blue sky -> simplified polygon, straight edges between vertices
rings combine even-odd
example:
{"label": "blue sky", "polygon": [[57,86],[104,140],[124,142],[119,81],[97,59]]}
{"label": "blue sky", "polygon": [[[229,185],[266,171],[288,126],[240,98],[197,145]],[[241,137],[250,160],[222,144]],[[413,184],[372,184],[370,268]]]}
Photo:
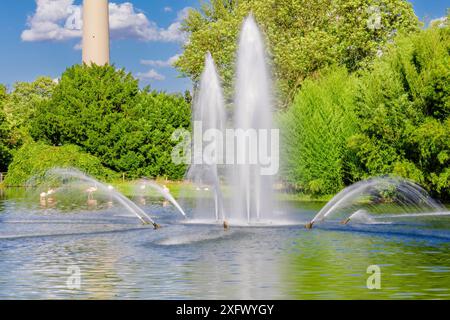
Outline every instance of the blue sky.
{"label": "blue sky", "polygon": [[[80,44],[79,31],[79,7],[82,0],[15,0],[4,3],[0,15],[0,42],[2,46],[0,50],[0,82],[10,86],[17,81],[31,81],[41,74],[55,78],[59,77],[66,67],[80,62],[82,52],[76,47]],[[182,91],[191,88],[190,80],[180,78],[178,72],[170,66],[170,61],[180,54],[184,36],[179,30],[179,22],[189,7],[199,7],[199,0],[110,0],[113,6],[110,10],[114,20],[112,24],[111,60],[117,67],[124,67],[135,75],[140,77],[143,84],[150,84],[153,88],[170,92]],[[412,0],[416,14],[421,20],[426,22],[446,15],[446,8],[450,8],[450,0]]]}

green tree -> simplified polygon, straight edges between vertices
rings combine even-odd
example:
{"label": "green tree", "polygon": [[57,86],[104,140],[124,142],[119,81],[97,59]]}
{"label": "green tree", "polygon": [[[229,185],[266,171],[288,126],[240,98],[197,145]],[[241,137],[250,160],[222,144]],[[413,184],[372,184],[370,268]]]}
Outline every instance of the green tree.
{"label": "green tree", "polygon": [[11,161],[12,156],[11,153],[12,146],[11,142],[10,129],[6,120],[6,116],[0,107],[0,172],[6,171],[8,166]]}
{"label": "green tree", "polygon": [[349,142],[350,149],[356,154],[360,166],[356,168],[352,175],[356,178],[391,173],[412,179],[425,186],[434,194],[442,198],[450,199],[450,29],[447,24],[440,27],[432,27],[417,34],[400,37],[375,63],[371,70],[363,73],[356,103],[356,107],[361,133],[351,138]]}
{"label": "green tree", "polygon": [[12,157],[11,154],[11,136],[10,127],[6,119],[6,116],[3,109],[4,103],[7,97],[6,87],[0,84],[0,172],[6,171],[7,167],[10,162]]}
{"label": "green tree", "polygon": [[119,172],[126,172],[129,177],[150,176],[167,176],[174,179],[183,177],[185,166],[175,166],[172,162],[170,156],[173,147],[169,137],[176,128],[188,128],[190,124],[190,107],[185,101],[183,95],[170,95],[163,93],[151,92],[147,89],[140,91],[137,80],[123,70],[116,70],[114,66],[95,66],[77,65],[68,69],[63,75],[50,100],[41,105],[33,122],[31,132],[34,139],[44,141],[55,146],[73,144],[80,146],[82,150],[98,157],[105,166]]}
{"label": "green tree", "polygon": [[357,85],[355,76],[349,76],[345,68],[340,67],[331,69],[325,72],[317,79],[306,80],[302,88],[296,97],[292,106],[281,117],[283,156],[282,176],[284,180],[298,189],[315,194],[331,194],[340,190],[348,181],[348,164],[352,163],[347,158],[347,139],[357,132],[356,121],[356,116],[353,109]]}
{"label": "green tree", "polygon": [[12,141],[18,146],[25,140],[29,139],[29,134],[28,132],[30,120],[35,117],[39,104],[49,100],[56,85],[56,84],[51,78],[45,77],[38,77],[35,81],[30,83],[26,82],[18,82],[14,84],[12,92],[6,97],[4,104],[4,111],[6,116],[6,120],[10,125],[12,132]]}
{"label": "green tree", "polygon": [[1,84],[0,85],[0,108],[2,108],[2,106],[7,96],[7,90],[5,86]]}
{"label": "green tree", "polygon": [[191,78],[194,82],[198,81],[203,68],[205,52],[210,51],[218,66],[220,73],[224,80],[225,92],[231,94],[234,71],[234,61],[238,34],[243,20],[251,11],[267,37],[269,52],[274,64],[273,68],[281,94],[281,98],[285,105],[292,100],[305,78],[327,66],[337,64],[346,66],[351,71],[367,66],[370,62],[398,32],[406,32],[418,30],[418,21],[409,2],[402,0],[247,0],[240,1],[229,0],[213,0],[208,4],[204,4],[200,10],[192,10],[184,23],[184,29],[190,36],[183,54],[176,64],[181,73]]}

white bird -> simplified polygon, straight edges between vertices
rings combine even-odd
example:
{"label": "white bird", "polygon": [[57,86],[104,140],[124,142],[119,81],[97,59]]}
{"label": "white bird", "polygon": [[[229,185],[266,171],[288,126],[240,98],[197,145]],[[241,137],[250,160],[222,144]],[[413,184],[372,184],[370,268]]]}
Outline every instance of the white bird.
{"label": "white bird", "polygon": [[97,191],[99,189],[96,187],[91,187],[87,189],[86,190],[87,193],[92,193]]}
{"label": "white bird", "polygon": [[94,186],[92,187],[91,187],[87,189],[86,190],[87,194],[88,192],[88,200],[93,200],[92,198],[94,197],[91,195],[99,189],[95,186]]}

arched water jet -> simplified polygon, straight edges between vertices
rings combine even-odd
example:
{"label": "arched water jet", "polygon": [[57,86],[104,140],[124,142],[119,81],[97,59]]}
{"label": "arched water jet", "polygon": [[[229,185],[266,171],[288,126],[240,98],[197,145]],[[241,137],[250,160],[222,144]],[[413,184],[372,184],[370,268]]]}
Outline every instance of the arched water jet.
{"label": "arched water jet", "polygon": [[165,187],[162,187],[155,182],[148,180],[143,180],[142,183],[143,186],[148,186],[155,190],[167,200],[173,204],[176,208],[182,215],[185,219],[187,216],[183,209],[182,208],[171,194],[169,190],[164,186]]}
{"label": "arched water jet", "polygon": [[[379,218],[386,218],[390,216],[375,217],[368,213],[368,209],[376,209],[380,204],[389,200],[395,211],[400,213],[396,215],[391,215],[397,217],[407,215],[423,215],[423,213],[413,213],[416,212],[428,212],[435,215],[445,211],[445,207],[430,197],[425,190],[416,184],[408,180],[396,177],[378,177],[356,183],[346,188],[339,193],[321,209],[311,222],[306,225],[309,230],[316,223],[324,220],[340,211],[346,211],[348,214],[354,212],[351,216],[343,221],[345,224],[362,215],[371,220]],[[359,208],[363,206],[364,210]]]}
{"label": "arched water jet", "polygon": [[[152,224],[155,229],[157,229],[161,227],[151,219],[142,209],[119,192],[110,187],[76,169],[70,168],[54,168],[46,172],[44,179],[47,183],[65,185],[70,185],[70,181],[81,182],[92,187],[85,190],[97,190],[105,194],[109,195],[110,199],[114,199],[118,202],[131,213],[135,215],[143,224]],[[28,185],[33,186],[33,178],[29,181]]]}

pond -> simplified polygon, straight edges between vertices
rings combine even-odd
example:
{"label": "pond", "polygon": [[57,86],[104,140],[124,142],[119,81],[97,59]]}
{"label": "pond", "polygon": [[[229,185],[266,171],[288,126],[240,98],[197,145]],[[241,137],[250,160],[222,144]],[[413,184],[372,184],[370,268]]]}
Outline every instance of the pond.
{"label": "pond", "polygon": [[[345,226],[330,222],[319,224],[313,230],[307,230],[300,224],[271,227],[232,227],[225,231],[220,225],[198,225],[184,222],[171,206],[163,206],[160,200],[149,201],[143,208],[163,226],[159,231],[143,225],[134,217],[121,215],[119,210],[101,210],[72,213],[41,209],[28,203],[20,191],[6,190],[0,194],[0,299],[450,299],[450,217],[434,217],[397,221],[393,224],[365,225],[354,224]],[[309,221],[322,207],[324,203],[286,203],[287,207],[302,221]],[[367,279],[372,275],[366,272],[371,264],[380,267],[381,289],[367,289]],[[72,281],[75,274],[81,282]]]}

